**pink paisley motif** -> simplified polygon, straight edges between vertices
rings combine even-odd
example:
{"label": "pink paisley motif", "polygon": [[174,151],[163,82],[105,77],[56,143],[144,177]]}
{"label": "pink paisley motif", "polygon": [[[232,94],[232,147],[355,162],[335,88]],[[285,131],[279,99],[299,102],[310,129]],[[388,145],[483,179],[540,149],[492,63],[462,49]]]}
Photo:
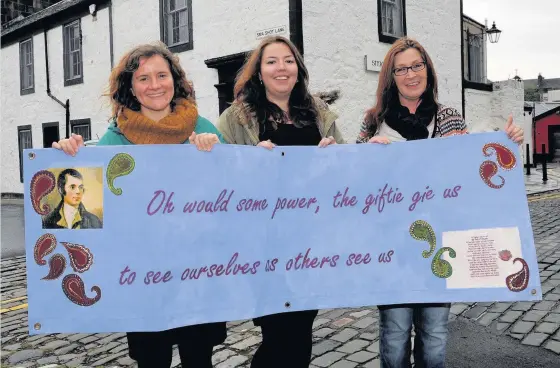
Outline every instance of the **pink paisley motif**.
{"label": "pink paisley motif", "polygon": [[516,163],[516,158],[512,151],[503,145],[498,143],[489,143],[483,146],[483,152],[485,156],[490,156],[493,150],[496,153],[498,164],[502,169],[507,170],[511,170],[515,167]]}
{"label": "pink paisley motif", "polygon": [[515,258],[513,262],[515,264],[518,260],[522,265],[522,269],[519,271],[506,277],[506,284],[509,290],[515,292],[519,292],[526,289],[528,285],[529,277],[529,268],[525,260],[521,258]]}
{"label": "pink paisley motif", "polygon": [[36,242],[34,249],[34,258],[35,262],[39,265],[45,265],[46,261],[42,258],[51,253],[55,248],[57,243],[55,236],[48,233],[41,236]]}
{"label": "pink paisley motif", "polygon": [[32,178],[30,184],[30,197],[33,208],[39,215],[46,215],[52,210],[48,204],[44,204],[41,207],[41,200],[51,192],[55,188],[56,180],[54,174],[47,170],[43,170],[36,173]]}
{"label": "pink paisley motif", "polygon": [[101,289],[97,286],[93,286],[91,289],[92,292],[95,292],[96,296],[94,298],[90,298],[85,295],[85,288],[83,280],[79,276],[75,274],[71,274],[64,277],[62,284],[63,291],[69,300],[78,305],[83,306],[90,306],[94,304],[101,299]]}
{"label": "pink paisley motif", "polygon": [[64,256],[60,254],[54,254],[49,260],[49,271],[48,275],[42,278],[42,280],[54,280],[58,278],[63,274],[66,267],[66,260]]}
{"label": "pink paisley motif", "polygon": [[82,245],[65,242],[60,242],[67,250],[69,255],[70,261],[71,266],[75,272],[83,273],[89,269],[93,263],[93,255],[88,248]]}
{"label": "pink paisley motif", "polygon": [[512,255],[510,251],[508,250],[502,250],[497,254],[499,254],[499,258],[504,261],[509,261],[512,257]]}
{"label": "pink paisley motif", "polygon": [[505,179],[499,175],[497,176],[501,179],[501,183],[497,185],[492,182],[492,177],[497,173],[498,169],[497,164],[492,161],[487,160],[482,163],[479,170],[480,175],[483,181],[491,188],[495,189],[499,189],[503,187],[505,183]]}

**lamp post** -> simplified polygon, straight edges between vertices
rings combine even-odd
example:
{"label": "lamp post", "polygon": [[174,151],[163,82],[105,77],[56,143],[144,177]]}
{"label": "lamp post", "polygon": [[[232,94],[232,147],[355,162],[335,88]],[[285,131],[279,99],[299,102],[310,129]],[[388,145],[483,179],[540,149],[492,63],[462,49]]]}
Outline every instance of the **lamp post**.
{"label": "lamp post", "polygon": [[497,43],[499,40],[502,31],[496,27],[495,20],[491,28],[487,28],[482,30],[482,33],[472,33],[468,28],[466,29],[467,35],[467,40],[468,38],[469,42],[471,37],[483,37],[485,33],[486,34],[488,35],[488,40],[489,38],[490,43]]}
{"label": "lamp post", "polygon": [[502,31],[497,28],[494,21],[492,26],[491,28],[486,30],[490,43],[496,43],[498,42]]}

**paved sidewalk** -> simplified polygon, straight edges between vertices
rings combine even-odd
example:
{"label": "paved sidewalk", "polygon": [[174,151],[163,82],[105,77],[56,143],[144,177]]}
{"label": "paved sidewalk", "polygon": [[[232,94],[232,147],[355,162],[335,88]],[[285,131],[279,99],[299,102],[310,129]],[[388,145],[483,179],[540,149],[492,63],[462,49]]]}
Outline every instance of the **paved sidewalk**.
{"label": "paved sidewalk", "polygon": [[[543,183],[543,173],[542,166],[540,163],[537,168],[531,167],[530,171],[530,175],[525,175],[525,182],[526,192],[528,195],[535,194],[548,191],[560,189],[560,164],[556,163],[549,163],[547,166],[547,181]],[[523,172],[526,173],[526,167]]]}
{"label": "paved sidewalk", "polygon": [[[544,297],[542,302],[453,304],[451,320],[466,319],[487,327],[497,336],[511,336],[521,345],[538,347],[545,354],[558,354],[560,362],[560,194],[549,194],[529,203]],[[63,334],[27,336],[27,319],[25,267],[25,257],[2,260],[1,279],[2,307],[1,353],[2,367],[55,367],[59,364],[68,367],[135,367],[134,362],[129,358],[125,335],[121,333],[109,334]],[[368,368],[379,367],[379,340],[378,310],[373,306],[356,309],[321,310],[314,324],[314,340],[312,368],[320,367],[343,368]],[[229,324],[228,337],[225,343],[217,347],[213,358],[216,368],[248,367],[250,359],[261,339],[260,330],[249,321],[237,321]],[[172,366],[178,367],[180,363],[176,349]],[[515,356],[516,352],[511,350],[511,355]]]}

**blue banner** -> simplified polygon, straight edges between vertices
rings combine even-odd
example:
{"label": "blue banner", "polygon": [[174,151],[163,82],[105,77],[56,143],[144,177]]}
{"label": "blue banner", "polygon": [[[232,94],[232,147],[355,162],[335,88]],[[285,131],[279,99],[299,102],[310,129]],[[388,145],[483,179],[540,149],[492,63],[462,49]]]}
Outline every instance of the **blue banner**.
{"label": "blue banner", "polygon": [[335,145],[327,147],[276,147],[272,151],[250,146],[218,145],[210,152],[202,152],[190,145],[85,147],[74,158],[54,149],[24,150],[25,219],[30,333],[55,333],[156,331],[205,322],[237,320],[286,311],[406,303],[541,300],[542,294],[518,147],[501,132],[383,145]]}

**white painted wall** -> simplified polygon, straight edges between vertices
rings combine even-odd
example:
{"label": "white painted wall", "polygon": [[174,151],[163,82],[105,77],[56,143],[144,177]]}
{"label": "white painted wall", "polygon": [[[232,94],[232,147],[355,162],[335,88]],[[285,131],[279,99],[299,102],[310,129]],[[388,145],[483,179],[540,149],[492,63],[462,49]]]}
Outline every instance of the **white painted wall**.
{"label": "white painted wall", "polygon": [[[349,0],[342,2],[330,2],[328,6],[321,0],[305,0],[303,10],[303,25],[305,61],[310,73],[310,87],[313,91],[341,89],[341,97],[333,107],[340,115],[338,122],[344,136],[350,143],[355,141],[365,110],[374,105],[379,73],[365,70],[364,55],[371,54],[381,61],[391,45],[378,42],[377,0]],[[439,80],[440,101],[461,111],[461,57],[460,12],[459,2],[451,1],[442,2],[417,0],[407,0],[406,5],[407,35],[417,39],[427,50],[433,60]]]}
{"label": "white painted wall", "polygon": [[[523,83],[515,80],[508,80],[493,83],[494,88],[493,92],[482,91],[469,89],[465,89],[465,119],[470,131],[474,133],[479,132],[485,132],[503,130],[510,113],[513,117],[513,121],[524,129],[525,143],[531,143],[531,125],[527,121],[527,117],[523,115],[524,94]],[[525,147],[521,147],[524,158]]]}
{"label": "white painted wall", "polygon": [[[2,47],[1,80],[2,92],[1,96],[2,160],[2,173],[1,192],[23,193],[23,185],[19,180],[19,158],[17,126],[32,124],[33,148],[42,148],[43,142],[42,123],[51,122],[59,122],[60,137],[65,137],[65,109],[49,97],[46,92],[45,49],[44,36],[42,32],[33,36],[35,92],[28,95],[20,96],[19,65],[19,42]],[[64,87],[62,33],[62,25],[52,29],[47,32],[49,63],[50,87],[52,95],[63,101],[70,99],[70,119],[90,118],[92,123],[92,135],[103,132],[106,126],[107,116],[101,96],[107,80],[99,76],[108,76],[110,70],[108,33],[109,25],[107,8],[97,12],[97,20],[93,21],[91,16],[82,18],[81,23],[83,37],[84,83],[72,86]]]}
{"label": "white painted wall", "polygon": [[[377,0],[353,0],[325,3],[318,0],[305,0],[303,8],[303,25],[305,60],[310,72],[310,87],[313,92],[340,89],[343,96],[332,108],[340,114],[338,124],[349,143],[355,140],[365,110],[374,104],[378,73],[365,70],[364,56],[369,53],[382,59],[391,45],[378,43]],[[206,67],[204,60],[251,50],[257,45],[256,31],[281,26],[289,27],[289,2],[242,0],[232,2],[214,0],[194,1],[192,3],[194,49],[179,53],[182,64],[195,87],[200,114],[214,122],[218,119],[217,70]],[[64,136],[65,110],[45,94],[46,86],[43,33],[34,35],[35,93],[21,97],[19,91],[19,43],[2,47],[1,80],[2,175],[1,192],[23,192],[23,187],[19,180],[19,164],[16,126],[33,124],[33,144],[35,148],[42,146],[42,123],[56,121],[60,122],[60,136]],[[71,98],[71,119],[90,118],[92,122],[92,137],[100,136],[105,132],[110,112],[108,101],[102,94],[106,86],[110,71],[108,8],[98,11],[96,21],[89,15],[82,18],[84,73],[84,83],[66,88],[63,84],[62,43],[62,30],[60,26],[48,31],[50,76],[52,93],[62,101]],[[433,59],[439,80],[440,102],[461,110],[461,89],[460,10],[458,2],[450,1],[442,2],[417,0],[408,0],[406,4],[407,34],[417,39],[424,45]],[[159,1],[147,0],[113,0],[113,33],[115,65],[125,52],[135,45],[160,40],[159,13]],[[505,121],[504,112],[514,110],[518,92],[521,97],[518,108],[522,117],[522,88],[510,94],[507,89],[493,94],[510,102],[502,104],[498,98],[467,91],[467,120],[472,117],[473,124],[481,128],[490,123],[481,112],[491,111]]]}
{"label": "white painted wall", "polygon": [[[219,0],[193,0],[192,4],[193,28],[193,49],[178,54],[188,77],[193,83],[196,93],[199,113],[215,123],[219,115],[217,89],[213,86],[218,83],[218,74],[216,70],[207,67],[203,60],[251,50],[257,45],[256,31],[284,25],[289,30],[289,5],[287,1],[264,0],[255,1],[251,0],[223,1]],[[143,1],[143,6],[138,6],[138,0],[114,0],[114,38],[115,64],[128,49],[138,44],[160,40],[159,11],[159,1]],[[143,25],[131,31],[129,22],[117,20],[134,19],[134,23]]]}
{"label": "white painted wall", "polygon": [[493,83],[494,87],[494,91],[490,92],[468,89],[465,90],[465,118],[471,132],[481,132],[498,130],[503,129],[509,115],[512,114],[515,123],[522,126],[524,120],[523,111],[524,92],[522,83],[514,80]]}
{"label": "white painted wall", "polygon": [[560,90],[549,90],[547,96],[547,101],[550,102],[560,102]]}
{"label": "white painted wall", "polygon": [[470,132],[493,131],[495,126],[491,125],[494,120],[491,115],[493,92],[483,91],[471,89],[465,89],[465,112],[464,117]]}
{"label": "white painted wall", "polygon": [[[289,26],[288,2],[240,0],[235,2],[225,2],[217,0],[192,1],[194,49],[178,54],[189,79],[194,83],[200,114],[215,122],[218,117],[218,95],[214,85],[218,83],[217,71],[206,66],[203,60],[250,50],[257,45],[256,31],[277,26]],[[13,106],[13,110],[2,108],[2,173],[1,192],[23,193],[23,186],[19,181],[19,166],[17,126],[32,124],[33,148],[42,147],[42,123],[56,121],[60,122],[60,136],[65,137],[65,110],[46,95],[46,83],[43,32],[34,36],[35,93],[20,97],[19,86],[19,42],[2,48],[1,84],[2,88],[2,106]],[[106,97],[102,96],[106,88],[110,72],[110,54],[108,9],[98,10],[96,22],[88,14],[81,21],[83,39],[84,83],[64,88],[63,74],[62,35],[61,25],[48,31],[50,77],[52,94],[62,101],[70,98],[71,119],[90,118],[92,122],[92,137],[102,136],[106,130],[110,112],[110,106]],[[136,45],[160,40],[159,1],[147,0],[113,0],[113,38],[115,65],[125,52]]]}

